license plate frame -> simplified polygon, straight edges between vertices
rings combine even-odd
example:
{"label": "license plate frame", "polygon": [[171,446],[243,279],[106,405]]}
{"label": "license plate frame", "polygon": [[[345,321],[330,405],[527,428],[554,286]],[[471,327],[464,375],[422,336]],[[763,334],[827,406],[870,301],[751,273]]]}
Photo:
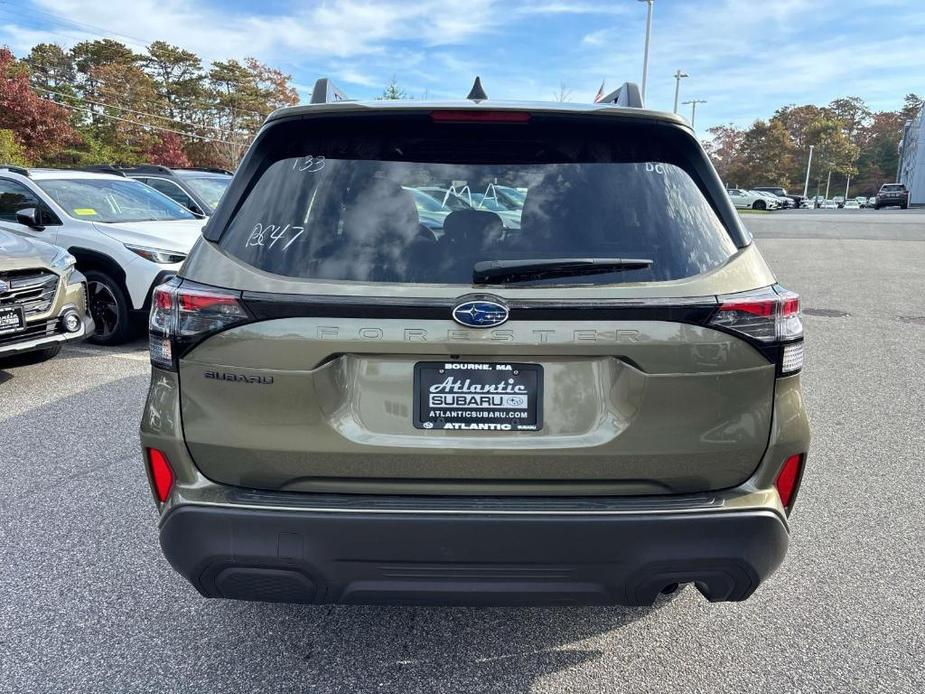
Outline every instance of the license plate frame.
{"label": "license plate frame", "polygon": [[[417,362],[414,366],[413,401],[413,423],[415,428],[425,430],[445,430],[495,432],[535,432],[543,429],[543,366],[535,363],[486,361],[447,361]],[[436,392],[430,387],[445,386]],[[490,388],[483,390],[472,386],[485,386]]]}
{"label": "license plate frame", "polygon": [[[24,331],[26,327],[25,315],[22,307],[14,305],[12,306],[4,306],[0,307],[0,335],[6,335],[13,334]],[[15,321],[10,320],[11,317],[16,317]]]}

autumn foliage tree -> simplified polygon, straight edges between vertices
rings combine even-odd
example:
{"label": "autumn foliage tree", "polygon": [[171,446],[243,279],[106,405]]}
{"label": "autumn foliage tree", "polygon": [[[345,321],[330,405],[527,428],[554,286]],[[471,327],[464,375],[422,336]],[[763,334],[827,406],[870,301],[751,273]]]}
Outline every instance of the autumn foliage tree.
{"label": "autumn foliage tree", "polygon": [[0,48],[0,130],[8,131],[9,148],[17,148],[22,159],[28,162],[40,162],[43,157],[76,140],[76,135],[69,122],[69,112],[65,108],[40,97],[31,87],[28,69],[16,60],[12,53],[6,48]]}
{"label": "autumn foliage tree", "polygon": [[704,144],[721,176],[728,184],[744,187],[774,185],[802,192],[810,145],[814,148],[809,190],[824,192],[831,171],[834,189],[842,191],[849,177],[851,182],[849,195],[872,194],[884,182],[894,180],[898,161],[898,148],[903,123],[917,113],[923,102],[915,95],[910,93],[899,111],[873,112],[858,96],[836,99],[826,106],[806,105],[790,105],[780,108],[767,120],[757,120],[750,128],[742,129],[730,124],[710,129],[711,140]]}
{"label": "autumn foliage tree", "polygon": [[171,167],[191,167],[192,163],[183,148],[183,141],[178,134],[167,132],[162,132],[157,137],[155,141],[148,150],[144,158],[151,163]]}
{"label": "autumn foliage tree", "polygon": [[11,160],[62,166],[79,166],[101,163],[129,164],[155,160],[164,163],[234,168],[265,117],[274,109],[299,103],[289,75],[252,58],[204,63],[198,55],[163,41],[155,41],[141,54],[115,40],[104,39],[78,43],[68,50],[51,43],[37,44],[21,62],[4,48],[2,67],[0,126],[0,154]]}
{"label": "autumn foliage tree", "polygon": [[136,64],[111,63],[92,67],[88,72],[89,82],[94,88],[86,90],[88,105],[93,123],[91,128],[98,137],[111,144],[120,152],[119,163],[134,163],[159,141],[160,127],[166,123],[157,116],[165,111],[165,104],[159,97],[153,80]]}
{"label": "autumn foliage tree", "polygon": [[[20,61],[7,48],[0,48],[0,162],[65,166],[141,162],[234,168],[266,116],[275,109],[299,103],[290,75],[252,58],[219,60],[207,64],[195,53],[163,41],[154,41],[141,53],[111,38],[79,42],[69,49],[52,43],[39,43]],[[778,185],[801,190],[810,145],[814,146],[812,185],[820,185],[831,170],[834,182],[850,176],[857,192],[868,192],[894,177],[898,162],[897,148],[904,124],[917,113],[923,101],[910,93],[898,111],[873,112],[860,97],[842,97],[825,106],[787,105],[745,129],[731,124],[711,129],[706,148],[725,182],[741,186]],[[380,99],[409,98],[393,77]]]}

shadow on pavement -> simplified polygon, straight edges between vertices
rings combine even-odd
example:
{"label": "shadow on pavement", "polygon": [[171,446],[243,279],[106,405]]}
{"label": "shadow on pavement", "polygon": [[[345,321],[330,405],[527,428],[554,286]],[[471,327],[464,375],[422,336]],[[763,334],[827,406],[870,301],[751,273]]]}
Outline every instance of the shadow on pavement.
{"label": "shadow on pavement", "polygon": [[[236,641],[240,650],[235,657],[251,661],[259,670],[263,658],[290,664],[308,691],[365,691],[414,692],[458,691],[473,692],[530,692],[540,678],[605,657],[603,650],[579,643],[627,626],[670,604],[681,592],[661,598],[651,607],[500,608],[310,607],[210,601],[206,606],[220,613],[228,628],[227,639]],[[270,629],[274,639],[248,630],[258,626],[263,630]]]}
{"label": "shadow on pavement", "polygon": [[147,358],[148,354],[148,346],[147,339],[142,340],[134,340],[117,346],[102,346],[84,342],[65,346],[56,359],[73,359],[91,357],[102,357],[126,355],[138,355]]}

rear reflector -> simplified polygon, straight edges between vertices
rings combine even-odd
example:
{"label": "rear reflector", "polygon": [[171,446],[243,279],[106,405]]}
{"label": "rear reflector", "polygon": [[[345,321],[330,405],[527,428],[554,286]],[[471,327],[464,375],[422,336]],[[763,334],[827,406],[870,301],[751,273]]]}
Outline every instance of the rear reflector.
{"label": "rear reflector", "polygon": [[152,334],[149,333],[149,354],[152,364],[161,368],[168,369],[173,368],[172,344],[169,338]]}
{"label": "rear reflector", "polygon": [[802,369],[804,360],[804,344],[801,339],[800,341],[785,344],[783,348],[780,369],[782,375],[796,373]]}
{"label": "rear reflector", "polygon": [[468,123],[473,122],[516,123],[525,123],[531,121],[531,114],[523,111],[493,111],[471,110],[444,110],[432,112],[431,117],[434,122]]}
{"label": "rear reflector", "polygon": [[148,463],[155,495],[159,502],[164,503],[169,496],[173,486],[174,480],[174,474],[168,459],[164,453],[156,449],[150,448],[147,451]]}
{"label": "rear reflector", "polygon": [[775,482],[775,486],[780,497],[782,505],[789,511],[790,509],[799,484],[803,458],[803,454],[797,454],[787,458],[779,473]]}

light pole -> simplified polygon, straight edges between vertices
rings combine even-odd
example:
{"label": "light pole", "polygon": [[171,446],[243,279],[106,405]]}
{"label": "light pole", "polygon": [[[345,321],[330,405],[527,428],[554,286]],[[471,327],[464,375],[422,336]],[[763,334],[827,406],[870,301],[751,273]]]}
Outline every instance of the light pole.
{"label": "light pole", "polygon": [[847,203],[848,197],[848,192],[850,184],[850,177],[851,179],[850,173],[847,178],[845,194],[844,198]]}
{"label": "light pole", "polygon": [[810,145],[809,150],[809,155],[806,172],[803,197],[806,198],[808,194],[808,185],[810,177],[810,173],[812,160],[813,155],[814,145]]}
{"label": "light pole", "polygon": [[911,120],[907,120],[904,125],[902,132],[902,136],[897,146],[898,159],[896,176],[895,181],[900,182],[902,177],[903,157],[904,159],[905,144],[909,128],[913,121]]}
{"label": "light pole", "polygon": [[691,125],[693,130],[695,123],[696,109],[697,105],[703,103],[707,103],[707,100],[695,99],[682,102],[685,106],[689,104],[692,106]]}
{"label": "light pole", "polygon": [[826,189],[825,197],[825,201],[829,199],[829,193],[831,178],[831,169],[828,173]]}
{"label": "light pole", "polygon": [[678,69],[674,76],[676,80],[676,86],[674,98],[674,107],[673,112],[677,114],[678,110],[679,91],[681,78],[689,77],[688,73],[681,71],[683,70]]}
{"label": "light pole", "polygon": [[647,2],[647,13],[645,43],[643,71],[641,89],[641,93],[643,104],[645,104],[647,77],[649,50],[652,21],[652,17],[654,0],[638,0],[638,2]]}

